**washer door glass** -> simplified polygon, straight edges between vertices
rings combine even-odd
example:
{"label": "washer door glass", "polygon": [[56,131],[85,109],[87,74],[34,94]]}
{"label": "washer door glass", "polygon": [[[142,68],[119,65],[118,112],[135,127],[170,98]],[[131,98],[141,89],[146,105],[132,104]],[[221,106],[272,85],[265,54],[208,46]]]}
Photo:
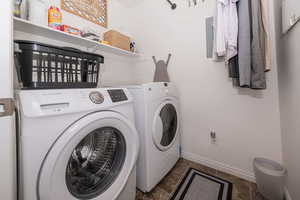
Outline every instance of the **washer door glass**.
{"label": "washer door glass", "polygon": [[178,122],[176,109],[174,105],[170,103],[166,103],[158,110],[160,110],[158,114],[156,114],[154,121],[154,133],[153,137],[155,145],[161,150],[164,151],[170,148],[175,140],[178,126]]}
{"label": "washer door glass", "polygon": [[111,127],[104,127],[95,130],[86,136],[76,147],[73,151],[68,163],[66,171],[66,182],[69,192],[78,199],[91,199],[105,192],[115,180],[120,173],[125,160],[126,152],[126,144],[125,139],[121,132],[115,128]]}

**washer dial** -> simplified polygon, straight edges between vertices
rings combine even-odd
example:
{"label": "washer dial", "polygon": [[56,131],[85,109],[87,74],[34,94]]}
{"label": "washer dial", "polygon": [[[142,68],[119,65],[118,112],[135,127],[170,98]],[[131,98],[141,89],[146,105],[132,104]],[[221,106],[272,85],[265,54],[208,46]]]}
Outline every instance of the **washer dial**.
{"label": "washer dial", "polygon": [[104,98],[102,94],[100,92],[96,91],[93,92],[92,91],[89,95],[90,100],[95,104],[100,104],[104,102]]}

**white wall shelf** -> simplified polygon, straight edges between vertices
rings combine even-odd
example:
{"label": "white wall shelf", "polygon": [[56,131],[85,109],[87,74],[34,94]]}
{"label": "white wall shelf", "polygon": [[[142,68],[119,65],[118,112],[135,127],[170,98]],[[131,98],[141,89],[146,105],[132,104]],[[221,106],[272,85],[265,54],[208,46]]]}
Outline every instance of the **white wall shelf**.
{"label": "white wall shelf", "polygon": [[31,34],[46,37],[52,39],[66,42],[71,43],[85,47],[90,48],[96,48],[101,51],[121,56],[137,57],[140,54],[130,52],[119,48],[114,47],[109,45],[101,44],[98,42],[94,41],[74,35],[50,28],[50,27],[33,23],[27,20],[22,19],[15,17],[14,18],[14,30]]}

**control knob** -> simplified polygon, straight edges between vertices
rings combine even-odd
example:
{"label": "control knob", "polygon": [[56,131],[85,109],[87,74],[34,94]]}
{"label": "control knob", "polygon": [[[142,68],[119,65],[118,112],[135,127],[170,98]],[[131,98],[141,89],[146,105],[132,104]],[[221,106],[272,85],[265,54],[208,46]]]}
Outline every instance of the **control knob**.
{"label": "control knob", "polygon": [[102,94],[100,92],[96,91],[93,92],[92,91],[89,95],[90,100],[95,104],[100,104],[104,102],[104,98]]}

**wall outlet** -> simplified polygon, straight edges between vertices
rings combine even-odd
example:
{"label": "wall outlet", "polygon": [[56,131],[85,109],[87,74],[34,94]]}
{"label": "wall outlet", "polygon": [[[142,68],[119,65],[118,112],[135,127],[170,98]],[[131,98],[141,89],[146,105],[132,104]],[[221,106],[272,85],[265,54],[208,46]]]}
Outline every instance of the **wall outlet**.
{"label": "wall outlet", "polygon": [[216,144],[217,140],[217,135],[215,131],[211,131],[210,134],[210,140],[211,144]]}

